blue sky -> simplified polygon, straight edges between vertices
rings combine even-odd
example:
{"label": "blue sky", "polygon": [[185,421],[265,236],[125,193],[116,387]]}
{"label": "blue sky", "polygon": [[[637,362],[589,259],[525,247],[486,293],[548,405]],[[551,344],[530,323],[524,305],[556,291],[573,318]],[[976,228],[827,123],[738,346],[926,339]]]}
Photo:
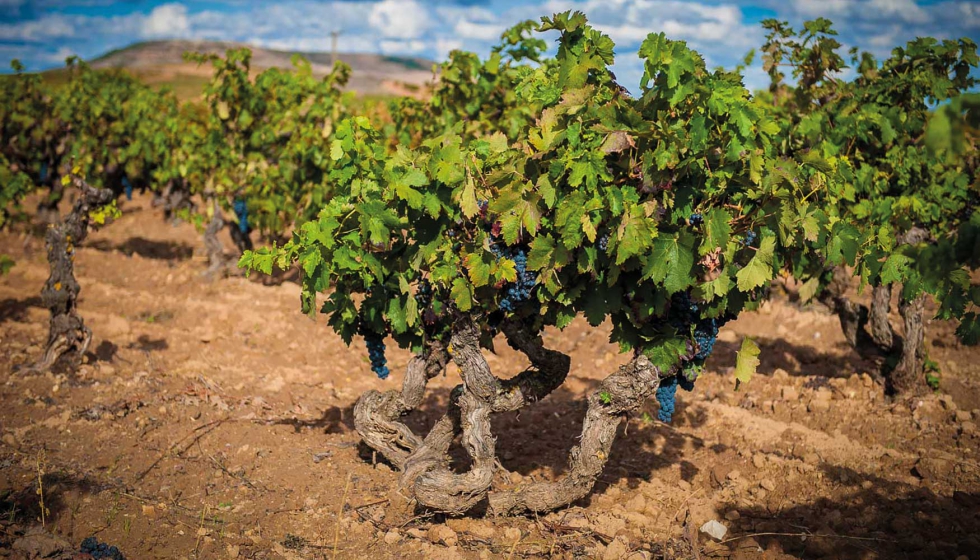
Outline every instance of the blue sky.
{"label": "blue sky", "polygon": [[[671,38],[687,40],[712,65],[735,66],[748,51],[763,44],[763,33],[758,22],[772,16],[797,24],[820,15],[834,21],[845,47],[855,46],[883,57],[894,47],[918,36],[945,38],[969,37],[980,43],[980,0],[693,0],[397,0],[358,0],[336,1],[294,0],[213,0],[206,2],[154,0],[0,0],[0,63],[6,72],[11,59],[18,58],[32,71],[60,66],[70,54],[91,58],[112,49],[145,40],[174,38],[240,41],[277,49],[314,51],[330,49],[330,31],[341,30],[340,51],[414,55],[440,60],[452,49],[461,48],[485,55],[504,29],[521,20],[572,9],[585,12],[592,23],[611,36],[617,44],[616,74],[624,85],[635,91],[643,68],[634,53],[648,33],[663,31]],[[758,60],[745,74],[748,87],[761,87],[767,82]]]}

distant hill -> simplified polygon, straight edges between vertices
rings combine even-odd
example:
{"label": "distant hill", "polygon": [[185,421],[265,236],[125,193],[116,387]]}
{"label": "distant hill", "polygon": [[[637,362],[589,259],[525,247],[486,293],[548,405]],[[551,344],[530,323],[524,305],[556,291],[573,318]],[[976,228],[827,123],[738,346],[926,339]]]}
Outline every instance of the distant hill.
{"label": "distant hill", "polygon": [[[210,41],[168,40],[139,43],[109,52],[89,62],[93,68],[120,68],[129,71],[151,85],[172,85],[179,96],[185,99],[197,97],[211,73],[210,65],[184,62],[181,55],[186,51],[222,54],[229,48],[246,47],[252,49],[252,68],[258,71],[268,68],[292,68],[291,57],[298,53],[309,61],[315,75],[322,76],[329,72],[332,66],[331,54],[323,52],[291,52],[274,50],[238,43]],[[432,80],[433,61],[421,58],[388,56],[362,53],[338,53],[338,58],[351,66],[352,74],[347,89],[366,95],[402,94],[409,93]]]}

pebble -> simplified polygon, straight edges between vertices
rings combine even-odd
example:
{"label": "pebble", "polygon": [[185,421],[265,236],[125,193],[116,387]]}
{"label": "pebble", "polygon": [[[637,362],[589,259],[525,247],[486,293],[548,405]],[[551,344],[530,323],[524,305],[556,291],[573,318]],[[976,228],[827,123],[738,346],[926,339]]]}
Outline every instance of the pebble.
{"label": "pebble", "polygon": [[603,560],[622,560],[629,552],[629,544],[623,537],[617,537],[607,546],[602,557]]}
{"label": "pebble", "polygon": [[977,427],[975,423],[971,421],[966,422],[962,422],[960,426],[960,431],[965,435],[975,435],[977,432]]}
{"label": "pebble", "polygon": [[799,399],[799,394],[798,390],[794,387],[783,387],[781,390],[781,396],[784,400],[791,401],[795,401]]}
{"label": "pebble", "polygon": [[723,524],[715,520],[709,520],[700,527],[700,531],[719,541],[723,539],[728,530]]}
{"label": "pebble", "polygon": [[972,415],[970,411],[962,410],[956,410],[955,417],[956,421],[961,423],[973,420],[972,419]]}
{"label": "pebble", "polygon": [[764,467],[766,459],[764,455],[760,453],[757,453],[753,456],[752,461],[753,464],[756,468],[760,469]]}
{"label": "pebble", "polygon": [[430,542],[437,544],[444,544],[448,546],[455,546],[458,542],[458,537],[456,531],[445,525],[433,525],[429,530],[427,535]]}
{"label": "pebble", "polygon": [[508,543],[512,543],[517,541],[521,538],[522,534],[519,528],[512,527],[508,527],[504,532],[505,539]]}
{"label": "pebble", "polygon": [[815,398],[809,402],[807,408],[808,412],[827,412],[831,407],[831,403],[827,400],[817,399]]}
{"label": "pebble", "polygon": [[951,411],[957,411],[957,406],[951,395],[944,395],[940,398],[940,402],[945,409]]}
{"label": "pebble", "polygon": [[384,542],[387,544],[392,545],[398,542],[401,538],[400,534],[398,533],[397,529],[393,529],[384,534]]}
{"label": "pebble", "polygon": [[760,483],[761,487],[770,492],[774,491],[776,487],[775,483],[772,479],[763,479]]}
{"label": "pebble", "polygon": [[640,513],[644,511],[646,507],[646,500],[642,494],[638,494],[629,500],[626,504],[626,509],[631,512]]}

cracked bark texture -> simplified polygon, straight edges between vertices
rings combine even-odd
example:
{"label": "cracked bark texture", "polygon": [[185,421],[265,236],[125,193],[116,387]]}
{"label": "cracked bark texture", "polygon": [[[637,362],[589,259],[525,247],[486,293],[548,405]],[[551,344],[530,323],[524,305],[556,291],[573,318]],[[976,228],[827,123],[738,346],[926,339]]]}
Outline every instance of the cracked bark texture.
{"label": "cracked bark texture", "polygon": [[892,292],[892,284],[878,285],[873,288],[869,320],[872,339],[880,348],[887,349],[893,348],[895,344],[895,333],[890,323],[889,318],[890,307]]}
{"label": "cracked bark texture", "polygon": [[552,482],[531,483],[509,492],[496,492],[489,495],[489,513],[496,515],[510,515],[528,512],[545,512],[565,506],[588,495],[607,462],[620,424],[626,415],[636,410],[658,387],[660,379],[675,374],[678,368],[662,373],[642,354],[602,381],[588,398],[588,406],[579,443],[570,451],[568,472],[562,479]]}
{"label": "cracked bark texture", "polygon": [[409,456],[422,445],[423,440],[399,419],[419,406],[423,399],[427,382],[444,371],[449,359],[448,351],[440,341],[430,341],[425,352],[412,358],[409,362],[401,391],[393,389],[383,393],[375,390],[368,391],[359,398],[354,407],[354,420],[355,428],[367,445],[382,455],[397,468],[403,469]]}
{"label": "cracked bark texture", "polygon": [[[426,382],[446,366],[437,348],[410,361],[402,391],[368,391],[355,405],[355,425],[367,444],[380,452],[402,470],[397,493],[426,508],[456,515],[463,514],[485,501],[491,514],[500,515],[548,511],[565,506],[585,496],[592,490],[608,459],[620,425],[627,414],[636,410],[656,389],[661,379],[676,374],[681,362],[667,371],[660,371],[642,354],[605,379],[589,397],[580,443],[571,450],[568,473],[561,480],[526,485],[511,491],[492,491],[491,486],[498,464],[495,454],[496,439],[490,430],[490,418],[493,413],[517,410],[544,398],[563,383],[569,371],[570,359],[563,353],[545,348],[540,336],[532,336],[518,323],[505,323],[500,327],[510,344],[529,358],[531,366],[511,379],[501,380],[493,375],[480,350],[478,328],[469,316],[460,316],[454,322],[450,353],[460,372],[463,382],[452,390],[447,411],[422,440],[397,420],[421,402]],[[449,468],[448,450],[457,436],[472,460],[469,470],[457,473]]]}
{"label": "cracked bark texture", "polygon": [[901,346],[901,355],[898,364],[887,378],[888,387],[891,391],[902,394],[906,393],[911,394],[922,392],[926,387],[923,372],[924,344],[924,330],[923,317],[925,296],[920,296],[910,301],[900,303],[899,310],[904,322],[905,331]]}
{"label": "cracked bark texture", "polygon": [[209,264],[205,274],[212,277],[223,275],[227,270],[229,262],[224,252],[224,248],[222,242],[218,238],[218,234],[224,226],[224,222],[220,207],[216,199],[212,199],[213,214],[211,219],[205,229],[203,236]]}
{"label": "cracked bark texture", "polygon": [[80,287],[74,275],[75,247],[87,237],[91,211],[112,201],[114,196],[111,190],[93,188],[78,177],[72,177],[72,183],[80,191],[71,211],[62,223],[49,225],[45,237],[50,274],[41,292],[42,302],[51,315],[45,353],[30,369],[37,372],[46,371],[64,356],[70,357],[72,366],[78,363],[91,342],[92,334],[77,311],[77,303]]}

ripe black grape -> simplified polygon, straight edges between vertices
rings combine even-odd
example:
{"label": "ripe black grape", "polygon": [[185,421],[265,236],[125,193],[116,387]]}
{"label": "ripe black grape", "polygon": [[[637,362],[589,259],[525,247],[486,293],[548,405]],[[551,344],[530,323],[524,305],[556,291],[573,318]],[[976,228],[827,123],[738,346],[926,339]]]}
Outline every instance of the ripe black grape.
{"label": "ripe black grape", "polygon": [[374,332],[366,331],[363,334],[368,351],[372,371],[382,380],[387,378],[390,372],[386,365],[384,337]]}
{"label": "ripe black grape", "polygon": [[676,400],[676,393],[678,382],[676,376],[661,380],[656,392],[656,398],[660,406],[658,413],[658,419],[666,423],[670,423],[675,410]]}
{"label": "ripe black grape", "polygon": [[689,218],[689,223],[693,226],[700,226],[703,222],[703,218],[702,214],[698,213],[692,213]]}
{"label": "ripe black grape", "polygon": [[695,358],[699,360],[704,360],[712,353],[718,332],[718,323],[715,318],[699,320],[694,331],[693,337],[697,347],[697,353]]}
{"label": "ripe black grape", "polygon": [[607,252],[609,237],[608,233],[601,236],[598,241],[598,245],[599,249],[603,252]]}
{"label": "ripe black grape", "polygon": [[247,235],[249,228],[247,206],[245,200],[241,198],[236,198],[233,202],[233,208],[237,218],[240,232]]}
{"label": "ripe black grape", "polygon": [[491,249],[498,259],[509,258],[515,262],[516,276],[516,281],[505,285],[499,307],[502,311],[509,312],[514,311],[520,304],[529,300],[533,289],[536,284],[536,273],[527,270],[527,254],[523,248],[507,248],[505,252],[498,244],[492,244]]}
{"label": "ripe black grape", "polygon": [[127,200],[132,200],[133,188],[132,184],[127,177],[124,176],[121,181],[124,188],[124,190]]}
{"label": "ripe black grape", "polygon": [[124,555],[114,546],[110,546],[105,543],[100,543],[96,537],[92,536],[83,540],[79,549],[81,553],[90,555],[97,560],[105,559],[112,560],[125,560]]}
{"label": "ripe black grape", "polygon": [[422,279],[418,285],[415,297],[420,309],[424,309],[428,308],[432,301],[432,295],[433,293],[431,283],[426,279]]}

